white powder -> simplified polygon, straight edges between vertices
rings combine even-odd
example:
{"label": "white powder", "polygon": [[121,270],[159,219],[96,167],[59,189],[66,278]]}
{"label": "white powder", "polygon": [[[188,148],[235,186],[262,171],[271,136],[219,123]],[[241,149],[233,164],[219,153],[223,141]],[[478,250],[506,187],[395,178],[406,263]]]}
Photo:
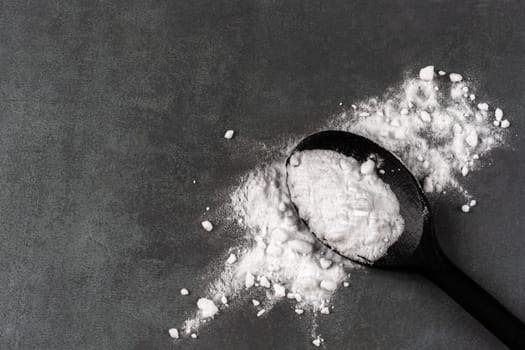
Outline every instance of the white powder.
{"label": "white powder", "polygon": [[[188,319],[184,325],[185,334],[197,338],[195,331],[208,319],[227,307],[233,307],[243,294],[262,293],[266,298],[254,300],[253,317],[259,317],[270,311],[275,303],[280,301],[294,304],[292,310],[298,313],[313,311],[326,315],[330,314],[330,299],[339,286],[349,287],[348,270],[354,266],[316,241],[299,219],[291,204],[285,181],[284,157],[288,147],[270,148],[284,156],[275,163],[265,164],[247,174],[231,194],[232,219],[239,225],[242,241],[233,255],[224,258],[223,271],[214,275],[195,316]],[[480,166],[484,155],[496,146],[502,145],[505,129],[511,125],[509,119],[503,119],[504,111],[481,101],[479,107],[473,87],[458,73],[448,74],[440,69],[436,75],[433,65],[420,70],[419,78],[406,80],[402,85],[379,98],[371,98],[359,104],[350,104],[351,108],[330,121],[321,129],[336,129],[350,131],[368,137],[399,156],[416,176],[422,181],[427,192],[441,192],[447,188],[463,190],[458,179],[470,174]],[[399,233],[400,220],[395,221],[396,211],[392,201],[385,216],[378,215],[379,219],[392,224],[387,232],[388,242],[373,240],[384,252]],[[360,168],[362,177],[375,177],[374,164],[366,161]],[[371,259],[377,258],[382,250],[364,249],[367,245],[358,246]],[[314,346],[321,346],[324,339],[312,333]],[[476,203],[470,199],[461,210],[469,211]],[[350,202],[353,219],[356,213],[358,202]],[[203,229],[214,230],[210,221],[204,221]],[[354,245],[343,240],[345,247]],[[375,205],[364,209],[376,209]]]}
{"label": "white powder", "polygon": [[232,139],[234,135],[234,130],[227,130],[224,135],[224,138],[228,139]]}
{"label": "white powder", "polygon": [[210,221],[206,220],[201,222],[201,225],[206,231],[211,232],[213,229],[213,225]]}
{"label": "white powder", "polygon": [[172,337],[174,339],[178,339],[179,337],[179,333],[177,329],[175,328],[171,328],[168,330],[170,337]]}
{"label": "white powder", "polygon": [[355,159],[333,151],[316,150],[296,153],[292,156],[298,165],[288,167],[288,182],[292,199],[299,211],[300,216],[307,222],[310,228],[316,235],[345,256],[364,263],[375,261],[385,254],[389,246],[395,242],[404,230],[404,221],[399,212],[399,204],[395,195],[387,185],[376,174],[373,160],[369,160],[361,164]]}
{"label": "white powder", "polygon": [[206,298],[199,298],[197,302],[197,306],[199,310],[200,314],[200,317],[205,318],[209,318],[214,316],[219,311],[217,307],[214,302]]}
{"label": "white powder", "polygon": [[245,280],[246,276],[260,276],[259,281],[261,287],[268,288],[273,284],[273,289],[268,292],[272,298],[282,298],[288,291],[300,297],[300,306],[317,310],[329,300],[334,288],[328,290],[321,287],[323,281],[337,285],[341,282],[345,275],[343,268],[339,264],[321,265],[320,260],[340,261],[341,259],[332,254],[323,246],[315,241],[313,236],[298,218],[297,214],[291,205],[289,195],[286,189],[286,176],[283,163],[279,162],[259,169],[248,175],[241,186],[232,194],[232,203],[236,218],[242,222],[254,244],[240,259],[234,271],[235,278],[240,281]]}
{"label": "white powder", "polygon": [[[372,98],[358,105],[356,109],[347,111],[336,118],[331,124],[332,128],[346,130],[368,137],[399,156],[416,176],[423,181],[425,192],[441,192],[448,188],[462,189],[456,177],[474,171],[480,164],[479,158],[495,147],[502,144],[503,138],[502,129],[493,125],[492,119],[501,120],[504,112],[498,107],[493,113],[486,102],[474,105],[465,91],[472,90],[459,74],[451,72],[449,81],[430,79],[429,67],[425,67],[420,73],[421,79],[405,80],[400,89],[391,91],[381,98]],[[510,122],[504,125],[509,127]]]}
{"label": "white powder", "polygon": [[187,334],[199,328],[203,320],[216,314],[219,309],[212,308],[213,312],[208,311],[213,299],[219,301],[221,297],[235,296],[252,288],[258,288],[266,291],[267,300],[263,301],[253,300],[254,307],[262,303],[264,307],[256,312],[255,316],[259,317],[270,310],[275,302],[291,294],[298,310],[310,310],[317,312],[327,307],[334,292],[346,277],[345,266],[351,266],[350,262],[346,261],[315,240],[312,234],[302,223],[290,202],[289,194],[286,188],[286,174],[283,160],[262,167],[248,174],[231,196],[233,219],[240,224],[247,234],[247,247],[237,257],[235,264],[226,264],[227,268],[210,288],[206,305],[199,305],[199,311],[194,317],[187,320],[183,328]]}

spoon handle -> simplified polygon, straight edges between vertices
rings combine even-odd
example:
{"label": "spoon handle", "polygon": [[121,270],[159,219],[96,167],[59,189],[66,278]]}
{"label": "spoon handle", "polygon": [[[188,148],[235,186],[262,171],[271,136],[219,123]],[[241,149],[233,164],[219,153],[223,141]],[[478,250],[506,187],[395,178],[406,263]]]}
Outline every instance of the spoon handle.
{"label": "spoon handle", "polygon": [[525,349],[525,324],[508,310],[493,297],[452,263],[442,252],[439,247],[435,247],[435,259],[431,267],[425,269],[421,272],[450,296],[505,344],[511,349]]}

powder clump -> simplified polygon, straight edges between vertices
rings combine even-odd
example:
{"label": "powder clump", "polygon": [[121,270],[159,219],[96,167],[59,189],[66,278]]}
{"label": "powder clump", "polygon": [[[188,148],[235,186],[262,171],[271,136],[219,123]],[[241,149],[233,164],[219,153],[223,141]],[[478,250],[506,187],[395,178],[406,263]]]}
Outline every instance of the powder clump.
{"label": "powder clump", "polygon": [[389,186],[376,175],[374,161],[369,159],[361,164],[355,159],[333,151],[322,150],[296,152],[293,156],[297,158],[296,166],[288,165],[288,182],[292,199],[299,211],[300,216],[307,222],[309,227],[317,236],[343,255],[360,262],[369,263],[378,259],[386,253],[389,246],[395,242],[404,230],[404,221],[400,214],[399,202]]}
{"label": "powder clump", "polygon": [[219,310],[213,301],[206,298],[199,298],[197,302],[197,306],[199,310],[201,318],[209,318],[214,316]]}

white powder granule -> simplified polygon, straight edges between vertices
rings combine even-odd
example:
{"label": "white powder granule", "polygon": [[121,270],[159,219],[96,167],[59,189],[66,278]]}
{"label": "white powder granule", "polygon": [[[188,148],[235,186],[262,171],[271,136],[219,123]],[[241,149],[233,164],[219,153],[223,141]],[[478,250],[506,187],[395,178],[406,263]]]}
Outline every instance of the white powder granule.
{"label": "white powder granule", "polygon": [[426,67],[421,69],[419,73],[419,75],[420,79],[428,81],[430,81],[433,79],[434,75],[434,66],[428,66]]}
{"label": "white powder granule", "polygon": [[500,108],[496,108],[495,112],[494,115],[495,113],[495,118],[497,121],[501,121],[503,117],[503,112]]}
{"label": "white powder granule", "polygon": [[286,291],[285,287],[282,286],[278,284],[274,284],[273,286],[276,299],[277,298],[281,298],[285,296],[286,295]]}
{"label": "white powder granule", "polygon": [[296,153],[292,156],[297,158],[298,165],[288,167],[288,182],[292,199],[299,211],[300,216],[307,222],[311,230],[321,239],[342,254],[354,260],[366,263],[375,261],[385,254],[389,246],[395,242],[404,230],[404,221],[400,214],[399,202],[389,186],[376,175],[374,163],[371,159],[361,164],[354,159],[333,151],[316,150]]}
{"label": "white powder granule", "polygon": [[178,339],[179,338],[179,334],[178,329],[174,328],[170,328],[168,331],[171,338],[176,339]]}
{"label": "white powder granule", "polygon": [[318,309],[324,300],[329,300],[333,291],[321,288],[322,280],[337,284],[341,282],[345,275],[343,267],[335,264],[323,268],[320,264],[320,259],[341,261],[335,254],[321,254],[328,250],[316,242],[310,231],[302,224],[290,202],[289,194],[286,190],[286,176],[283,161],[263,167],[249,174],[232,196],[232,204],[236,219],[241,219],[254,244],[239,260],[234,273],[236,279],[242,281],[248,276],[260,276],[259,282],[261,287],[268,288],[273,285],[273,298],[285,297],[286,290],[301,298],[300,304],[307,307]]}
{"label": "white powder granule", "polygon": [[315,347],[319,347],[324,343],[324,339],[322,337],[318,335],[312,342],[312,343]]}
{"label": "white powder granule", "polygon": [[232,139],[233,137],[235,132],[233,131],[235,130],[227,130],[224,135],[224,138],[228,139]]}
{"label": "white powder granule", "polygon": [[209,318],[214,316],[219,311],[217,307],[213,301],[206,298],[199,298],[197,302],[197,306],[199,310],[201,319],[202,318]]}
{"label": "white powder granule", "polygon": [[265,309],[260,309],[262,310],[258,311],[256,315],[257,317],[261,317],[266,311]]}
{"label": "white powder granule", "polygon": [[259,282],[260,286],[264,287],[265,288],[270,288],[271,286],[270,281],[264,276],[262,277],[261,277]]}
{"label": "white powder granule", "polygon": [[463,80],[463,78],[460,74],[456,73],[450,73],[449,75],[450,81],[456,83],[454,82],[459,82]]}
{"label": "white powder granule", "polygon": [[206,220],[201,222],[201,225],[206,231],[211,232],[213,229],[213,225],[210,221]]}
{"label": "white powder granule", "polygon": [[226,259],[226,263],[232,265],[230,264],[234,264],[237,260],[237,258],[235,254],[230,254],[227,260]]}

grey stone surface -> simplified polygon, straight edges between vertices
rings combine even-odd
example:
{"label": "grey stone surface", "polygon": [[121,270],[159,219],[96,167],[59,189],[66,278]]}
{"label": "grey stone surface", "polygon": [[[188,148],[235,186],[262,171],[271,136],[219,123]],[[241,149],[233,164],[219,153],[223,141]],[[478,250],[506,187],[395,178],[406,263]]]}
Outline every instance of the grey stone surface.
{"label": "grey stone surface", "polygon": [[[492,153],[492,164],[463,181],[480,203],[470,215],[459,214],[458,199],[433,198],[438,235],[447,254],[464,270],[525,320],[525,243],[523,205],[525,186],[523,155],[525,149],[523,108],[525,39],[524,5],[518,1],[261,1],[107,1],[47,1],[1,1],[0,10],[0,349],[309,349],[311,321],[293,314],[286,303],[278,305],[266,318],[256,319],[247,305],[223,314],[201,332],[199,340],[170,341],[166,329],[182,322],[192,312],[195,298],[206,285],[209,266],[224,256],[236,234],[220,220],[216,209],[227,201],[227,188],[235,184],[239,175],[256,165],[265,153],[258,145],[270,145],[311,132],[322,126],[328,116],[339,111],[338,101],[350,102],[381,93],[402,80],[403,74],[430,63],[475,79],[480,97],[502,106],[512,122],[508,148]],[[318,321],[328,349],[500,349],[502,345],[458,306],[426,280],[414,275],[373,271],[354,273],[351,287],[336,293],[334,314]],[[211,206],[218,226],[212,234],[199,229],[205,206]],[[231,142],[221,137],[227,127],[239,131]],[[193,295],[183,298],[177,293],[182,286],[190,289]]]}

